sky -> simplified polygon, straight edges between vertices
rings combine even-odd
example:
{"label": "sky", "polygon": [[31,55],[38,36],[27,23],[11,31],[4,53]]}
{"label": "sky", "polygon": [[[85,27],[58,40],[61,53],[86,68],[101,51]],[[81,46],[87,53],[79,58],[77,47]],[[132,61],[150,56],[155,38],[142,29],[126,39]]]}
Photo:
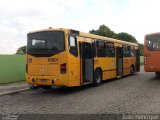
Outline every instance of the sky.
{"label": "sky", "polygon": [[30,31],[41,29],[45,29],[50,27],[57,28],[69,28],[77,30],[84,32],[88,32],[93,29],[98,29],[100,25],[104,24],[112,30],[117,33],[122,32],[126,32],[134,36],[140,42],[138,43],[143,43],[144,39],[144,35],[149,33],[160,32],[160,17],[159,13],[160,9],[159,4],[160,6],[160,0],[0,0],[0,54],[15,54],[18,48],[27,44],[27,39],[26,34]]}

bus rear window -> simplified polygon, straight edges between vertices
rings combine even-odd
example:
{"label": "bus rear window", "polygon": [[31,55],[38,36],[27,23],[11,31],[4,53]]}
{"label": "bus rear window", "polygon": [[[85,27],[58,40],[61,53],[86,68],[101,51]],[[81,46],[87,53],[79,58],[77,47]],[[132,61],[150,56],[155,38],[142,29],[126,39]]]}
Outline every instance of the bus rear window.
{"label": "bus rear window", "polygon": [[27,49],[27,53],[54,53],[60,52],[65,50],[64,35],[65,34],[61,31],[42,31],[44,32],[39,32],[28,34]]}
{"label": "bus rear window", "polygon": [[160,35],[158,34],[154,34],[156,35],[150,35],[146,36],[146,45],[148,50],[153,51],[160,51]]}

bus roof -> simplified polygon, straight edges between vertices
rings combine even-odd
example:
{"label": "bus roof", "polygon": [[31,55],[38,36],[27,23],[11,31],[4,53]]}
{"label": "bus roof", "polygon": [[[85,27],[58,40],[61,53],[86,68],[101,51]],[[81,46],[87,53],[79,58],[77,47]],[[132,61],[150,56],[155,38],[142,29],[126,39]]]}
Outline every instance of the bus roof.
{"label": "bus roof", "polygon": [[64,31],[68,31],[70,29],[58,28],[54,28],[50,27],[47,29],[43,29],[32,31],[31,30],[28,34],[39,32],[48,31],[53,31],[57,30]]}
{"label": "bus roof", "polygon": [[144,35],[146,36],[158,34],[160,34],[160,32],[153,32],[155,33],[151,33]]}
{"label": "bus roof", "polygon": [[105,37],[93,34],[86,33],[80,32],[80,36],[88,37],[96,39],[100,39],[113,42],[124,44],[135,45],[133,46],[138,46],[138,44],[124,41],[122,40],[115,39],[113,38]]}
{"label": "bus roof", "polygon": [[107,37],[105,37],[93,34],[81,32],[75,30],[63,28],[54,28],[50,27],[47,29],[43,29],[30,32],[28,34],[37,32],[48,31],[52,31],[53,29],[53,31],[57,30],[61,31],[65,31],[71,33],[69,32],[74,31],[78,32],[78,35],[84,37],[86,37],[96,39],[100,39],[108,41],[110,41],[123,44],[127,44],[135,46],[138,46],[138,44],[124,41],[122,40],[115,39]]}

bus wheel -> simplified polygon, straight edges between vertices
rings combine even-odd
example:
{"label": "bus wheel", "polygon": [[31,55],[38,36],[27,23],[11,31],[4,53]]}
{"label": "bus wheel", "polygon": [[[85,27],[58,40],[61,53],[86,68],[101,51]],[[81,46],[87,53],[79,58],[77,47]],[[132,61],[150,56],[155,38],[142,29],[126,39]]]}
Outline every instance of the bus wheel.
{"label": "bus wheel", "polygon": [[155,72],[156,78],[158,78],[159,80],[160,76],[160,72]]}
{"label": "bus wheel", "polygon": [[102,82],[102,73],[100,69],[96,69],[94,73],[94,78],[93,82],[94,86],[99,86]]}
{"label": "bus wheel", "polygon": [[132,75],[136,72],[135,71],[133,64],[130,68],[130,75]]}

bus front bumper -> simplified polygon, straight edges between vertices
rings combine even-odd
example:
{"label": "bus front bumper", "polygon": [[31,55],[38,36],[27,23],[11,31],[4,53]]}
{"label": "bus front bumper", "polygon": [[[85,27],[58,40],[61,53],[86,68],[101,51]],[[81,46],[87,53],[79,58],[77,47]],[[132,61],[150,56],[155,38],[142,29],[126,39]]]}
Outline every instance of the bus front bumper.
{"label": "bus front bumper", "polygon": [[63,76],[63,79],[58,76],[34,76],[26,75],[26,81],[28,84],[37,85],[38,87],[38,85],[53,86],[67,86],[67,81]]}
{"label": "bus front bumper", "polygon": [[156,66],[149,66],[145,65],[144,67],[144,71],[147,72],[160,72],[160,67],[158,66],[154,67]]}

